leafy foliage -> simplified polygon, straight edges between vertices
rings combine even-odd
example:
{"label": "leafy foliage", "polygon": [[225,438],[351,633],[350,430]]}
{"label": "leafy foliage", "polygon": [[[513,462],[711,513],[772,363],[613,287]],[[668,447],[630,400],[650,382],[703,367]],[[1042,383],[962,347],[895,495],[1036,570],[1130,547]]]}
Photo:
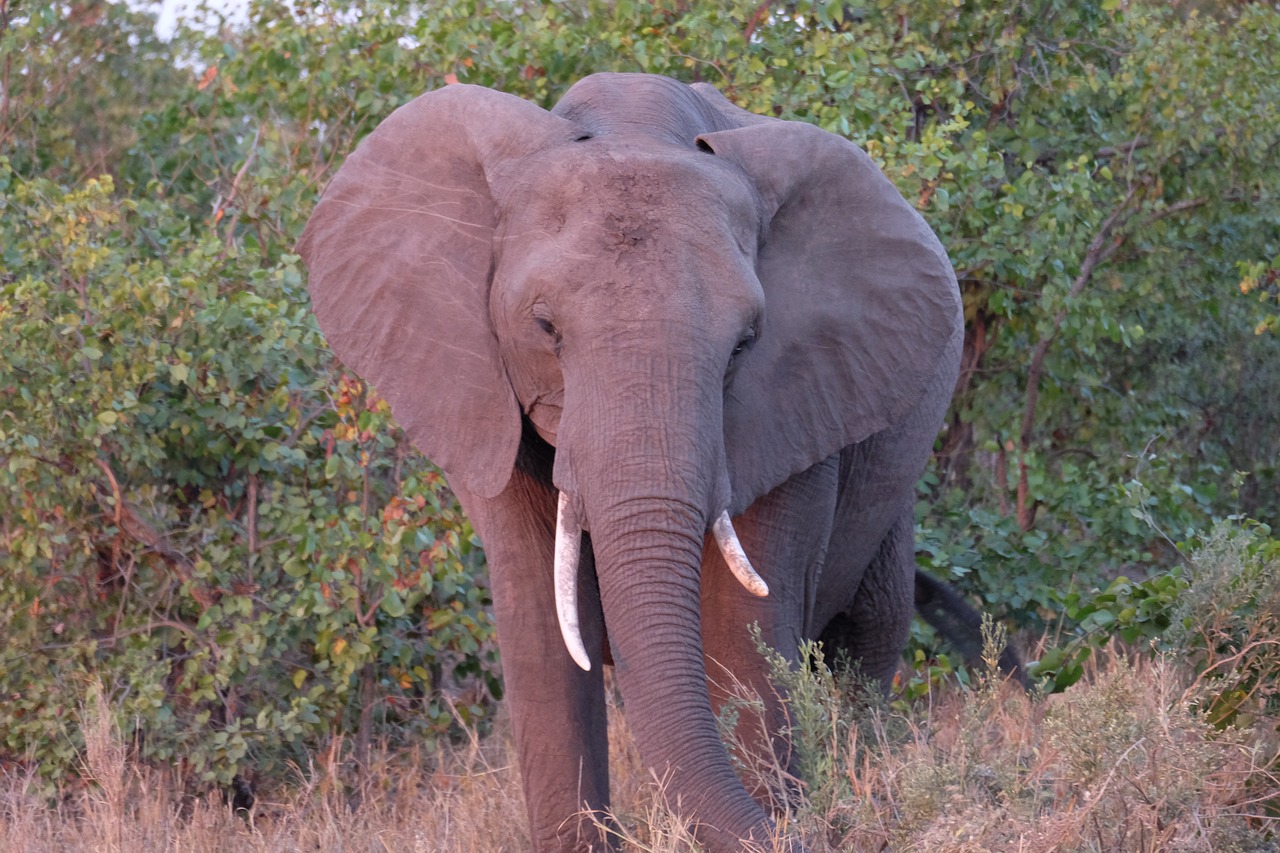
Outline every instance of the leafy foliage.
{"label": "leafy foliage", "polygon": [[[50,778],[75,766],[80,745],[73,710],[92,677],[103,680],[124,729],[148,758],[186,762],[206,779],[226,782],[246,763],[268,769],[355,730],[365,751],[376,721],[406,732],[438,733],[483,715],[487,697],[498,690],[486,588],[475,579],[480,563],[472,532],[438,473],[415,459],[378,398],[335,368],[310,314],[296,257],[270,227],[286,218],[292,229],[301,217],[288,209],[266,215],[238,209],[234,181],[208,221],[191,216],[210,200],[166,197],[175,185],[150,175],[143,184],[129,183],[142,164],[126,155],[116,178],[106,175],[66,188],[47,177],[20,174],[20,161],[0,160],[5,273],[0,286],[0,381],[4,402],[0,412],[0,552],[8,568],[0,577],[0,619],[7,640],[0,657],[2,756],[35,760]],[[165,107],[146,119],[164,133],[191,134],[213,149],[232,142],[219,118]],[[264,167],[252,186],[264,196],[275,177]],[[109,6],[104,29],[135,19]],[[191,175],[219,160],[187,162]],[[59,26],[32,18],[29,28]]]}
{"label": "leafy foliage", "polygon": [[1202,689],[1199,706],[1216,725],[1250,724],[1260,715],[1274,716],[1280,697],[1275,686],[1280,678],[1280,544],[1264,525],[1221,522],[1209,533],[1190,545],[1193,549],[1185,564],[1138,582],[1121,576],[1103,589],[1065,595],[1066,614],[1076,625],[1073,638],[1043,655],[1035,665],[1035,676],[1051,678],[1053,690],[1061,691],[1080,680],[1089,657],[1114,639],[1152,653],[1173,655],[1193,666]]}
{"label": "leafy foliage", "polygon": [[[964,370],[947,431],[920,489],[921,562],[1024,626],[1145,639],[1161,635],[1193,580],[1165,574],[1178,559],[1152,525],[1180,539],[1230,514],[1274,520],[1280,507],[1280,337],[1276,336],[1280,166],[1280,13],[1266,4],[1073,3],[1068,1],[792,3],[589,0],[250,4],[249,26],[156,39],[148,16],[108,2],[0,3],[0,499],[1,761],[33,760],[49,778],[75,766],[80,740],[70,710],[93,676],[144,756],[189,761],[211,780],[344,744],[361,764],[372,735],[434,735],[483,716],[499,689],[481,554],[445,483],[406,443],[377,396],[334,365],[312,321],[293,244],[320,190],[347,152],[390,111],[422,91],[455,81],[493,86],[548,106],[577,78],[598,70],[646,71],[710,82],[748,110],[814,122],[863,144],[944,239],[963,283],[967,329]],[[948,669],[920,640],[919,666]],[[1069,682],[1069,660],[1041,662]]]}

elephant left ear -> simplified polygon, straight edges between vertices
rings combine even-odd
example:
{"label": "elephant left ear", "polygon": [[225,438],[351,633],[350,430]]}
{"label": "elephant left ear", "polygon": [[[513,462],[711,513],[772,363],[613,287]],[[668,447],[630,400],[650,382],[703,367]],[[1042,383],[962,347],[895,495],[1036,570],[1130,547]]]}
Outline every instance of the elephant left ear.
{"label": "elephant left ear", "polygon": [[767,220],[756,269],[765,293],[765,315],[759,341],[743,359],[725,399],[726,452],[736,512],[798,472],[905,419],[945,370],[954,370],[963,331],[962,307],[952,265],[934,233],[863,150],[844,139],[806,123],[772,120],[698,137],[701,148],[736,163],[758,187]]}

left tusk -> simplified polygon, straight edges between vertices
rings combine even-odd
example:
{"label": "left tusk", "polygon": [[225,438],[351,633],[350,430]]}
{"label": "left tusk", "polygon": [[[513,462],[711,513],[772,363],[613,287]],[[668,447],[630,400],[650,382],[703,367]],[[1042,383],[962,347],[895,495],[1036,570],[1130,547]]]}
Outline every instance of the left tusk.
{"label": "left tusk", "polygon": [[767,584],[753,568],[742,547],[726,510],[722,512],[713,525],[712,531],[718,546],[730,569],[739,582],[752,594],[759,597],[766,597],[769,592]]}
{"label": "left tusk", "polygon": [[578,615],[577,591],[582,531],[572,514],[567,494],[560,492],[558,502],[555,541],[554,572],[555,602],[558,621],[564,643],[570,655],[577,665],[585,671],[591,671],[591,663],[581,637]]}

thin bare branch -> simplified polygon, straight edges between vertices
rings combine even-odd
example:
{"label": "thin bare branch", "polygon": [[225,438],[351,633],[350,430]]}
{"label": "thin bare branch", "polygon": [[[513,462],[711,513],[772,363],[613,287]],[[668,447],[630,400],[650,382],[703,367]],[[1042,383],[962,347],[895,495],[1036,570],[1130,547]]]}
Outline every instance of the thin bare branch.
{"label": "thin bare branch", "polygon": [[96,458],[95,462],[107,478],[112,491],[114,503],[113,523],[118,529],[122,526],[123,506],[123,501],[119,484],[110,466],[102,458]]}
{"label": "thin bare branch", "polygon": [[248,520],[247,529],[248,541],[247,546],[251,561],[258,549],[257,534],[258,478],[256,473],[249,475],[247,494],[247,504]]}
{"label": "thin bare branch", "polygon": [[[1068,307],[1063,307],[1055,317],[1050,332],[1035,345],[1029,364],[1025,392],[1024,412],[1019,437],[1019,477],[1017,497],[1017,515],[1020,528],[1028,531],[1034,523],[1034,507],[1030,506],[1027,461],[1033,434],[1041,380],[1046,356],[1068,314]],[[1097,266],[1114,252],[1123,238],[1113,246],[1113,232],[1117,226],[1132,215],[1131,208],[1141,185],[1135,184],[1129,190],[1125,197],[1102,223],[1086,251],[1078,273],[1068,293],[1068,303],[1078,297],[1088,285]]]}

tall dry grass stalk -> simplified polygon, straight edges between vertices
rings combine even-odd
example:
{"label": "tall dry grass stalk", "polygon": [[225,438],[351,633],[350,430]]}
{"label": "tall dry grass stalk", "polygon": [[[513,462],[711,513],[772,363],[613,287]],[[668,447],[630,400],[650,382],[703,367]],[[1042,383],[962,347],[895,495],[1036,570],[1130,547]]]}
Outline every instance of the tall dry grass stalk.
{"label": "tall dry grass stalk", "polygon": [[84,756],[83,779],[86,784],[83,801],[84,825],[92,830],[93,850],[97,853],[124,853],[124,838],[126,831],[126,797],[129,792],[131,772],[127,762],[126,749],[106,701],[101,683],[94,683],[90,688],[85,706],[81,710],[81,726],[84,736]]}
{"label": "tall dry grass stalk", "polygon": [[[806,783],[797,787],[774,762],[758,760],[742,767],[750,783],[783,788],[796,806],[780,821],[815,853],[892,850],[898,853],[967,853],[980,851],[1150,853],[1275,853],[1280,832],[1280,744],[1274,719],[1260,721],[1248,729],[1216,729],[1196,713],[1199,687],[1179,661],[1109,658],[1093,664],[1082,681],[1064,695],[1037,698],[990,676],[972,690],[948,689],[905,712],[863,695],[820,670],[790,674],[789,699],[807,730],[797,735]],[[248,816],[235,816],[220,794],[186,797],[189,783],[175,772],[133,764],[99,690],[92,690],[82,712],[85,743],[83,778],[67,782],[53,802],[42,797],[31,775],[0,776],[0,851],[7,853],[354,853],[485,853],[529,850],[519,783],[503,734],[443,749],[439,752],[374,750],[360,785],[343,786],[348,774],[333,766],[300,768],[288,783],[260,792]],[[616,816],[609,825],[625,852],[686,853],[697,850],[689,824],[664,805],[663,786],[641,764],[621,714],[610,712]]]}

